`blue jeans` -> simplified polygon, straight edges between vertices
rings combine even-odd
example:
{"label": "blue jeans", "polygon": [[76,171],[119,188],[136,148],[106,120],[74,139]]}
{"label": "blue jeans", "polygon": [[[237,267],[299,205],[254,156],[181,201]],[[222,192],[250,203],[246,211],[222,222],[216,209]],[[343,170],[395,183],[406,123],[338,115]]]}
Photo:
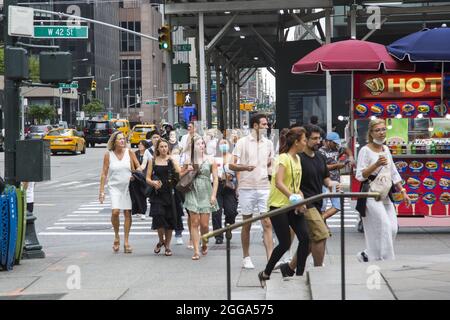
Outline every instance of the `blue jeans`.
{"label": "blue jeans", "polygon": [[[342,209],[341,208],[341,199],[339,198],[330,198],[332,207],[338,210]],[[325,198],[323,202],[322,209],[322,211],[323,213],[326,209],[327,203],[327,199]],[[330,193],[329,189],[327,187],[323,186],[322,185],[322,189],[323,193]]]}

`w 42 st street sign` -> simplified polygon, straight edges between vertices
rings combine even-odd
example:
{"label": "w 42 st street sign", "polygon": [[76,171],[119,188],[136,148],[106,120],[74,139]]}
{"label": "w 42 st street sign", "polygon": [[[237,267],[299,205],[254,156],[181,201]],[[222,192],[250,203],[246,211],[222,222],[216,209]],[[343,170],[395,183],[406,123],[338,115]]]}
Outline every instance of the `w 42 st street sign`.
{"label": "w 42 st street sign", "polygon": [[75,26],[53,25],[51,26],[34,26],[34,38],[61,38],[82,39],[88,39],[88,26]]}

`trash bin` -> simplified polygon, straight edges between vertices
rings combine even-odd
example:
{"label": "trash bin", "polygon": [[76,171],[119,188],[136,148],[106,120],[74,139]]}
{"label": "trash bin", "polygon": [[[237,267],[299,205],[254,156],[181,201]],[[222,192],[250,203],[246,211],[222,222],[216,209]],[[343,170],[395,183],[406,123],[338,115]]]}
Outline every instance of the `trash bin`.
{"label": "trash bin", "polygon": [[7,270],[12,270],[15,262],[16,245],[18,224],[17,196],[15,187],[11,186],[7,186],[1,196],[0,204],[1,216],[0,239],[1,259],[0,264],[2,269]]}

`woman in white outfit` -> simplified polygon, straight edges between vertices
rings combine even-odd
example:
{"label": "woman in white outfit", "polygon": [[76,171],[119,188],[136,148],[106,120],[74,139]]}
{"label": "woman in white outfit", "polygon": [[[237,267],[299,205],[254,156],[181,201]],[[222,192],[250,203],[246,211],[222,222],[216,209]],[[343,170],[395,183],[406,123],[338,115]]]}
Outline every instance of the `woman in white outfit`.
{"label": "woman in white outfit", "polygon": [[[358,260],[366,262],[369,261],[395,259],[394,248],[394,242],[397,232],[397,214],[391,199],[387,197],[378,201],[372,198],[366,199],[365,214],[362,218],[364,227],[366,244],[366,250],[362,252],[358,253]],[[409,207],[410,201],[406,189],[402,187],[401,178],[394,164],[389,149],[384,145],[386,138],[386,125],[384,120],[380,119],[370,120],[368,131],[368,144],[359,151],[357,166],[356,179],[364,183],[368,178],[371,182],[376,175],[380,174],[384,170],[388,170],[387,172],[391,178],[392,183],[388,183],[389,187],[393,183],[398,191],[402,193],[405,202]]]}
{"label": "woman in white outfit", "polygon": [[120,246],[119,228],[120,226],[120,210],[124,211],[125,218],[124,231],[124,253],[132,253],[132,249],[129,244],[129,235],[132,221],[131,214],[132,204],[129,189],[129,183],[132,176],[132,170],[140,166],[135,154],[126,147],[126,140],[123,134],[119,130],[111,135],[107,147],[108,151],[105,153],[101,178],[99,199],[100,203],[104,202],[105,196],[104,189],[106,180],[110,195],[112,207],[112,212],[111,221],[114,228],[115,238],[113,245],[113,251],[118,253]]}

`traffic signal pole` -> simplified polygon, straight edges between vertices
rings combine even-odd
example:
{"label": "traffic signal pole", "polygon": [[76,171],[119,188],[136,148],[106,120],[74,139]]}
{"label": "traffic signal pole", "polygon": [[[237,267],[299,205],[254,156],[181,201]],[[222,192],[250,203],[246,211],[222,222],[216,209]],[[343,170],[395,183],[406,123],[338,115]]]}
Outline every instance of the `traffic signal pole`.
{"label": "traffic signal pole", "polygon": [[[20,139],[20,107],[19,90],[20,82],[10,79],[5,71],[4,100],[3,108],[4,118],[5,138],[4,142],[5,158],[5,183],[12,185],[17,185],[16,176],[16,141]],[[4,49],[7,50],[8,46],[14,46],[14,38],[8,35],[8,17],[9,5],[17,5],[17,0],[5,0],[4,3]],[[5,53],[4,58],[5,70],[9,63],[8,54]]]}

